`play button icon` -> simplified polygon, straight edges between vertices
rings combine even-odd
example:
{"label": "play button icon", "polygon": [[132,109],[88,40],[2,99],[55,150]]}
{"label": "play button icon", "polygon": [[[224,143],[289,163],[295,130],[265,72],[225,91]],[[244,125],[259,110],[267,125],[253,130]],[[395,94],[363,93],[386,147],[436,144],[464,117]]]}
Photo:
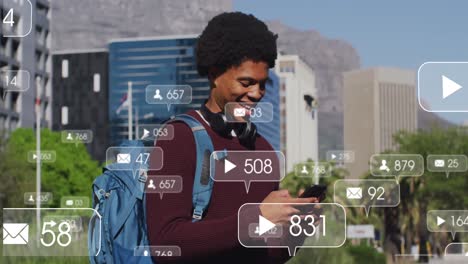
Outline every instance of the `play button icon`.
{"label": "play button icon", "polygon": [[468,84],[468,62],[426,62],[419,67],[417,74],[417,94],[420,107],[427,112],[468,112],[468,89],[464,89]]}
{"label": "play button icon", "polygon": [[264,234],[276,226],[275,224],[264,217],[260,215],[259,216],[259,225],[258,235],[260,236]]}
{"label": "play button icon", "polygon": [[235,164],[226,159],[224,161],[224,173],[228,173],[229,172],[238,166],[235,165]]}
{"label": "play button icon", "polygon": [[442,81],[443,99],[444,99],[451,95],[462,88],[462,86],[450,79],[444,75],[442,75]]}
{"label": "play button icon", "polygon": [[437,217],[437,226],[439,226],[445,223],[446,221],[442,218],[438,216]]}

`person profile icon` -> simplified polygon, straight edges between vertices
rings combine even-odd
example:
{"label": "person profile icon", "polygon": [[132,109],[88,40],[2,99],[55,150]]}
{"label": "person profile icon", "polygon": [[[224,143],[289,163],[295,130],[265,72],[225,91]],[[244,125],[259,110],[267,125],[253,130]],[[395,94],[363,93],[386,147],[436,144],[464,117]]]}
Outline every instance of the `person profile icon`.
{"label": "person profile icon", "polygon": [[148,256],[149,255],[147,250],[144,250],[143,254],[144,256]]}
{"label": "person profile icon", "polygon": [[162,100],[163,99],[161,95],[160,96],[160,91],[161,90],[157,89],[155,90],[155,94],[153,98],[155,99]]}
{"label": "person profile icon", "polygon": [[30,202],[35,202],[33,197],[31,194],[28,200]]}
{"label": "person profile icon", "polygon": [[70,141],[73,140],[72,134],[70,133],[69,132],[66,139]]}
{"label": "person profile icon", "polygon": [[381,165],[379,169],[381,170],[379,171],[385,171],[389,172],[390,170],[388,166],[387,165],[387,161],[385,160],[381,160]]}
{"label": "person profile icon", "polygon": [[147,188],[151,188],[151,189],[155,190],[156,188],[152,179],[150,179],[149,182],[148,186],[147,187]]}
{"label": "person profile icon", "polygon": [[303,165],[302,168],[301,174],[309,174],[308,170],[307,169],[306,165]]}

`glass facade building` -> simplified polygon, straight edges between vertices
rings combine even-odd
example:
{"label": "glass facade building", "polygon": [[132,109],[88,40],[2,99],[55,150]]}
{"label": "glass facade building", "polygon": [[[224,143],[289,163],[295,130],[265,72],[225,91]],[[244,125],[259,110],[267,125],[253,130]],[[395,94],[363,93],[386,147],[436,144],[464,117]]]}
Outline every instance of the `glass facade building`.
{"label": "glass facade building", "polygon": [[[133,121],[139,124],[158,124],[177,114],[183,113],[191,109],[198,109],[208,96],[210,87],[208,80],[199,76],[196,69],[194,50],[197,36],[191,35],[187,36],[175,36],[146,39],[128,39],[112,41],[109,46],[109,112],[111,139],[112,144],[117,144],[122,140],[128,138],[128,109],[123,109],[120,113],[116,112],[127,94],[128,88],[128,82],[132,82]],[[149,85],[190,85],[192,89],[192,100],[190,104],[178,105],[171,105],[170,110],[164,105],[147,104],[145,98],[145,88]]]}
{"label": "glass facade building", "polygon": [[[171,36],[140,39],[140,38],[116,40],[110,42],[109,47],[109,102],[108,106],[111,141],[111,145],[117,145],[123,140],[128,138],[128,111],[126,107],[117,113],[120,106],[127,96],[129,82],[132,82],[132,92],[133,130],[135,135],[135,125],[152,124],[157,124],[165,121],[175,115],[180,114],[192,109],[199,109],[202,103],[208,98],[210,90],[208,79],[198,75],[196,68],[195,47],[198,35],[187,35],[185,36]],[[149,85],[190,85],[192,89],[192,99],[191,104],[171,105],[169,111],[166,105],[147,104],[145,98],[145,88]],[[275,148],[279,150],[279,83],[278,78],[274,72],[270,71],[271,80],[267,86],[267,93],[263,101],[272,103],[275,110],[273,122],[257,124],[259,132],[266,137]]]}

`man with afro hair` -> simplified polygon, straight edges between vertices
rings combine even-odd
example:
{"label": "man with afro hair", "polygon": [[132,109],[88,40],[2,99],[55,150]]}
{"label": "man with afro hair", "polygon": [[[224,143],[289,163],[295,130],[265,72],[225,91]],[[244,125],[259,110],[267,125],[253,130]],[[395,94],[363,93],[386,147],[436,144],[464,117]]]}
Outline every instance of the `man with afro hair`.
{"label": "man with afro hair", "polygon": [[[316,202],[317,198],[292,198],[286,190],[278,190],[278,182],[253,182],[247,193],[242,182],[215,182],[209,206],[200,221],[192,222],[192,190],[196,166],[196,147],[192,131],[185,123],[173,122],[175,138],[171,141],[158,141],[157,145],[164,150],[164,166],[158,175],[180,175],[183,179],[183,191],[179,194],[166,194],[162,200],[158,194],[147,194],[147,221],[150,245],[178,245],[181,249],[181,257],[156,258],[157,263],[285,263],[289,257],[287,249],[275,248],[245,248],[238,242],[238,210],[245,203],[263,203],[257,209],[256,216],[261,215],[276,224],[286,223],[291,215],[298,210],[286,204],[281,209],[277,206],[269,206],[264,203],[309,203]],[[199,111],[190,111],[186,113],[197,119],[205,128],[212,141],[215,150],[263,150],[272,151],[272,147],[256,130],[250,122],[231,125],[225,121],[224,111],[227,103],[254,104],[260,101],[265,94],[266,85],[269,69],[274,67],[277,54],[276,42],[277,36],[270,31],[264,23],[253,16],[237,12],[220,14],[211,19],[199,37],[196,49],[197,67],[199,75],[207,77],[210,83],[210,96]]]}

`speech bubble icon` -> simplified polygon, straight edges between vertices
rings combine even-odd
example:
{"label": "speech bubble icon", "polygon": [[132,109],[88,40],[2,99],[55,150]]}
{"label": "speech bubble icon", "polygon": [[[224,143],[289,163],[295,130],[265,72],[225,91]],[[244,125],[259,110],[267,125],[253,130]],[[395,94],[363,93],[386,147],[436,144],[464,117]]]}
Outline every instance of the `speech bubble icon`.
{"label": "speech bubble icon", "polygon": [[224,111],[227,122],[234,123],[239,123],[250,122],[261,123],[272,122],[274,115],[274,109],[272,104],[267,102],[230,102],[225,105]]}
{"label": "speech bubble icon", "polygon": [[364,207],[367,216],[369,216],[371,206],[372,207],[395,207],[399,205],[400,201],[400,185],[394,180],[384,180],[362,179],[347,179],[343,180],[337,180],[334,185],[334,202],[342,205],[345,207]]}
{"label": "speech bubble icon", "polygon": [[444,155],[432,154],[427,156],[427,167],[428,171],[433,172],[445,172],[447,179],[449,176],[450,172],[464,172],[468,171],[468,159],[466,155]]}
{"label": "speech bubble icon", "polygon": [[457,232],[468,232],[468,210],[431,210],[427,212],[427,227],[430,232],[447,232],[451,233],[451,234],[454,239]]}
{"label": "speech bubble icon", "polygon": [[74,143],[76,147],[79,143],[88,144],[92,142],[93,138],[93,131],[91,130],[63,130],[61,133],[61,139],[62,143]]}
{"label": "speech bubble icon", "polygon": [[380,177],[397,177],[397,181],[399,181],[401,177],[418,177],[423,175],[424,171],[424,160],[422,155],[416,154],[373,154],[370,159],[370,171],[373,176]]}
{"label": "speech bubble icon", "polygon": [[312,162],[307,162],[299,163],[294,166],[294,171],[296,176],[301,177],[313,177],[318,176],[319,178],[323,178],[330,177],[332,173],[332,167],[330,163],[326,162],[316,162],[310,161]]}
{"label": "speech bubble icon", "polygon": [[163,257],[180,257],[181,255],[181,249],[179,246],[169,245],[164,245],[162,246],[137,246],[134,250],[134,256],[144,256]]}
{"label": "speech bubble icon", "polygon": [[158,147],[124,146],[117,147],[110,147],[106,150],[106,154],[107,168],[112,171],[132,171],[134,179],[137,175],[137,174],[141,175],[149,171],[161,170],[163,166],[163,152],[162,148]]}
{"label": "speech bubble icon", "polygon": [[0,34],[4,37],[16,37],[20,38],[28,36],[32,30],[33,10],[33,6],[30,0],[25,0],[21,1],[15,0],[3,0],[2,2],[3,12],[1,28]]}
{"label": "speech bubble icon", "polygon": [[30,87],[30,74],[28,71],[24,70],[0,70],[0,81],[4,88],[3,97],[4,99],[6,96],[7,92],[23,92],[27,91]]}
{"label": "speech bubble icon", "polygon": [[210,157],[210,177],[216,182],[244,182],[245,188],[248,194],[251,182],[280,182],[285,176],[285,158],[282,152],[278,151],[231,151],[226,150],[222,151],[214,151]]}
{"label": "speech bubble icon", "polygon": [[183,177],[176,175],[167,175],[162,176],[158,175],[159,176],[149,176],[146,182],[145,189],[146,193],[159,193],[162,200],[163,198],[163,193],[181,193],[183,189]]}
{"label": "speech bubble icon", "polygon": [[[10,244],[3,244],[3,256],[39,256],[43,257],[50,256],[78,256],[85,257],[91,255],[95,256],[100,253],[101,243],[101,233],[102,227],[101,216],[95,209],[88,208],[3,208],[3,224],[7,223],[20,223],[20,227],[29,227],[29,232],[21,232],[19,239],[25,239],[20,242],[28,242],[20,245],[14,243],[18,241],[13,236]],[[87,238],[92,224],[95,225],[93,231],[99,230],[90,238],[94,245],[92,249],[88,248]],[[15,230],[19,225],[14,224],[10,230]],[[39,222],[36,217],[40,216]]]}
{"label": "speech bubble icon", "polygon": [[157,141],[166,140],[172,140],[174,137],[174,126],[171,124],[146,124],[142,125],[139,125],[138,128],[138,135],[137,135],[140,140],[152,140],[157,139]]}
{"label": "speech bubble icon", "polygon": [[[346,212],[343,206],[335,203],[315,203],[305,204],[283,203],[246,203],[241,206],[238,211],[238,239],[241,245],[247,248],[288,248],[290,256],[294,256],[298,248],[335,248],[340,247],[346,242]],[[283,224],[275,223],[261,215],[260,205],[271,208],[275,211],[279,211],[292,207],[300,211],[296,214],[291,215],[287,224]],[[258,232],[252,234],[252,228],[258,227]],[[280,234],[278,226],[282,226]]]}
{"label": "speech bubble icon", "polygon": [[192,87],[189,85],[148,85],[145,89],[145,99],[148,104],[166,104],[169,112],[171,105],[176,104],[190,104],[192,100]]}
{"label": "speech bubble icon", "polygon": [[[444,256],[449,257],[458,257],[457,259],[465,261],[464,264],[468,259],[468,243],[449,243],[445,248],[444,252]],[[454,260],[456,259],[452,259],[450,260]],[[449,262],[452,263],[454,262]]]}

